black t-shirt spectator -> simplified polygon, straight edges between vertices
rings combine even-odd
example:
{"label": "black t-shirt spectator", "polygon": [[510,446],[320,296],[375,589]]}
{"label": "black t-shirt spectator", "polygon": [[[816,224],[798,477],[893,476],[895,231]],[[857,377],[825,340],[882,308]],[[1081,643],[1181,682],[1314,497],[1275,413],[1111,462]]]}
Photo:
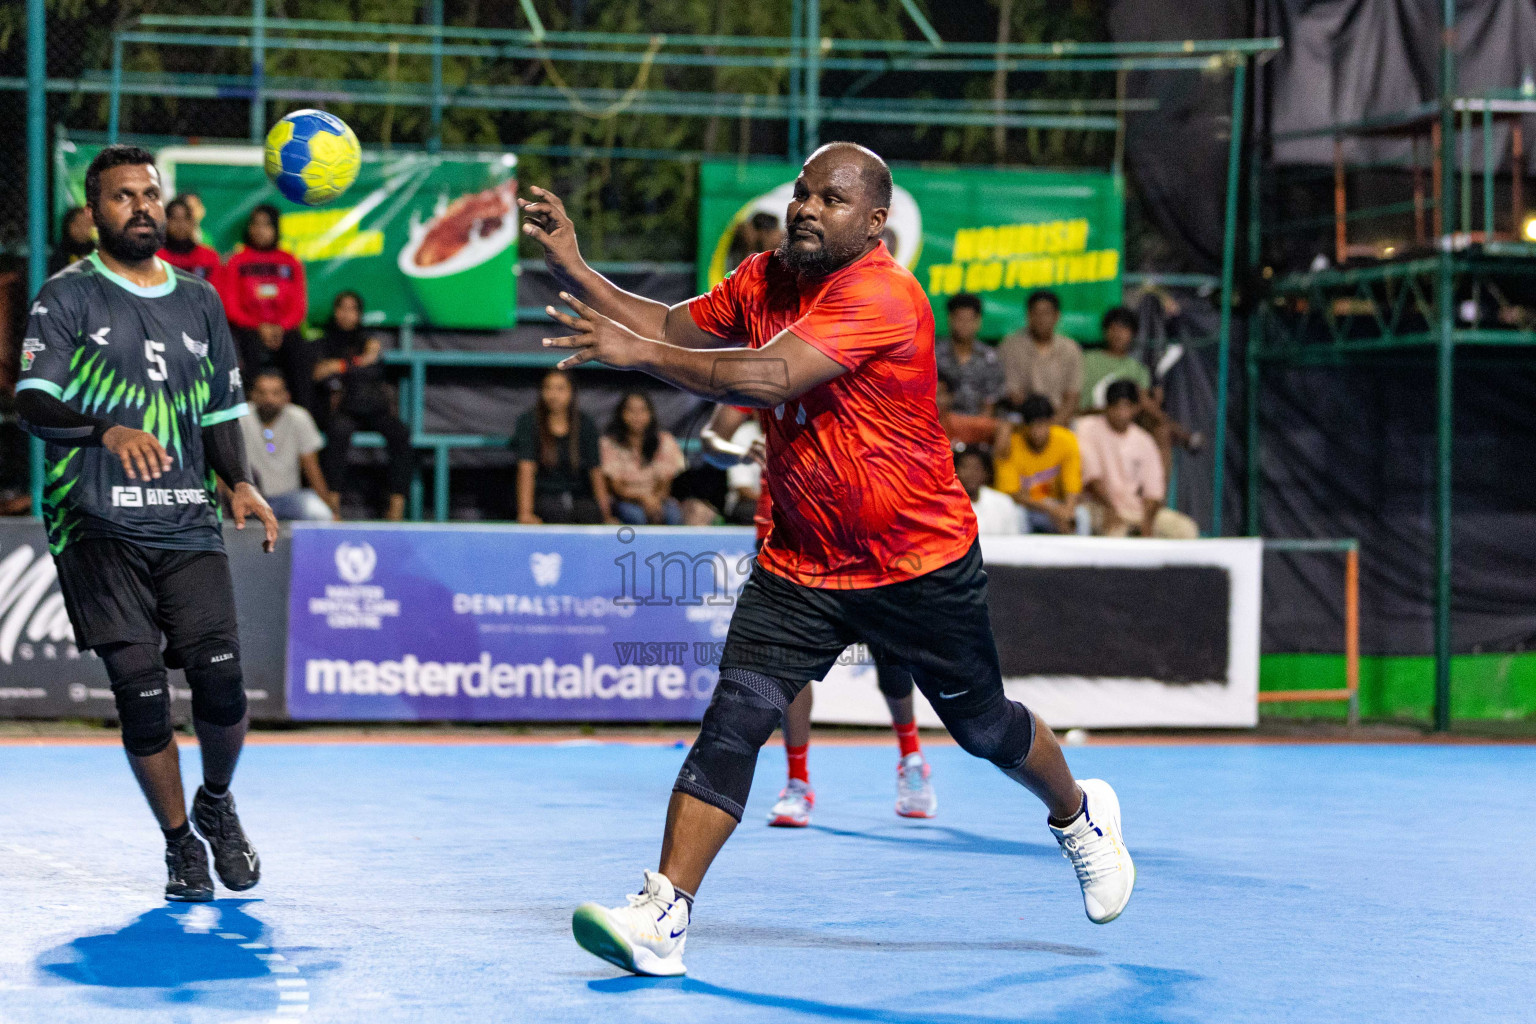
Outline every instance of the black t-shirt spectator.
{"label": "black t-shirt spectator", "polygon": [[556,458],[553,466],[546,465],[541,458],[536,418],[532,410],[518,417],[512,439],[512,449],[518,460],[535,462],[538,466],[535,479],[535,495],[555,495],[568,493],[577,498],[592,497],[591,470],[600,466],[599,432],[594,421],[585,414],[579,414],[577,421],[578,434],[576,452],[579,464],[572,465],[571,448],[568,436],[555,439]]}
{"label": "black t-shirt spectator", "polygon": [[327,326],[321,342],[321,358],[348,361],[350,368],[333,379],[341,392],[339,410],[351,414],[381,412],[389,409],[389,400],[383,363],[379,360],[367,366],[351,366],[350,361],[363,354],[371,337],[370,333],[362,329],[342,330],[333,323]]}

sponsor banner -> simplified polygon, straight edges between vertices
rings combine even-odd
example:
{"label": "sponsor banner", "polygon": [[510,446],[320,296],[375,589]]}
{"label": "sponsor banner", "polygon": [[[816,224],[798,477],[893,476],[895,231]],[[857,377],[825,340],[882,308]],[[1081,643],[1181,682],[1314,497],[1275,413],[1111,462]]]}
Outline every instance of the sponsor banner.
{"label": "sponsor banner", "polygon": [[[353,289],[365,298],[368,325],[398,325],[407,317],[439,327],[493,329],[515,325],[517,244],[516,159],[512,154],[442,154],[365,152],[357,181],[339,200],[315,209],[284,199],[264,174],[262,147],[245,145],[179,145],[158,149],[156,156],[169,194],[196,193],[207,211],[201,225],[203,240],[226,258],[242,239],[246,220],[254,206],[267,202],[279,208],[282,244],[305,264],[311,323],[324,323],[336,293]],[[102,147],[61,140],[56,151],[55,215],[83,202],[84,171]]]}
{"label": "sponsor banner", "polygon": [[[937,170],[897,165],[892,168],[895,188],[886,229],[886,242],[896,259],[913,271],[931,300],[939,334],[947,332],[946,300],[960,291],[979,294],[984,306],[983,338],[998,337],[1024,325],[1023,301],[1029,292],[1043,288],[1055,291],[1064,303],[1060,331],[1079,340],[1097,340],[1101,314],[1121,301],[1120,281],[1124,215],[1123,179],[1110,173],[958,168]],[[783,164],[718,161],[700,164],[701,202],[699,225],[699,288],[712,288],[749,253],[774,247],[780,238],[798,167]]]}
{"label": "sponsor banner", "polygon": [[736,594],[750,569],[754,535],[747,529],[351,526],[296,523],[289,609],[287,706],[293,718],[316,720],[573,720],[683,721],[700,719],[715,685],[718,663]]}
{"label": "sponsor banner", "polygon": [[[1257,724],[1262,541],[1251,539],[1177,541],[1033,536],[981,538],[988,576],[989,606],[1007,693],[1057,728],[1250,727]],[[871,665],[855,661],[835,667],[817,693],[813,721],[843,724],[883,724],[890,721]],[[930,727],[941,723],[920,693],[916,698],[918,722]]]}
{"label": "sponsor banner", "polygon": [[[104,667],[94,653],[77,648],[41,523],[35,519],[0,520],[0,718],[115,718],[117,712]],[[242,666],[252,718],[267,720],[284,719],[282,688],[282,597],[286,589],[288,553],[284,539],[274,555],[261,553],[259,538],[251,529],[238,534],[232,528],[226,532],[242,645]],[[169,674],[175,720],[184,722],[190,715],[190,693],[180,670]]]}

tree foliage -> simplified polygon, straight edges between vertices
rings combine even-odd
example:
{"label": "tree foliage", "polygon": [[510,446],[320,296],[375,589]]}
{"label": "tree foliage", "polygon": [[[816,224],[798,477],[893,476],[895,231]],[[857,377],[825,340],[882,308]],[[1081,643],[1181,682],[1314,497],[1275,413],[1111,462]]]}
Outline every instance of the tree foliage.
{"label": "tree foliage", "polygon": [[[442,67],[449,100],[442,122],[443,147],[519,151],[522,179],[549,183],[563,194],[582,226],[590,255],[610,259],[686,259],[693,251],[696,173],[690,161],[539,154],[550,147],[651,150],[745,158],[783,156],[789,143],[785,123],[723,110],[696,118],[627,113],[604,118],[600,111],[504,112],[452,105],[453,91],[471,85],[628,89],[643,72],[639,65],[450,56]],[[716,0],[532,0],[545,28],[635,33],[691,33],[764,37],[790,35],[791,2],[733,3]],[[990,128],[831,125],[822,137],[852,137],[900,159],[1104,166],[1112,140],[1079,132],[1018,130],[999,138]],[[145,13],[249,16],[252,0],[48,0],[50,76],[103,74],[110,66],[113,33]],[[1013,42],[1103,38],[1105,0],[969,0],[954,9],[944,0],[916,0],[920,10],[976,40],[991,41],[1004,12]],[[419,86],[431,80],[429,55],[271,48],[266,59],[268,77],[321,83],[369,82]],[[245,138],[249,104],[238,98],[124,97],[123,132],[155,136]],[[643,71],[646,90],[775,97],[789,92],[789,74],[783,67],[710,67],[703,64],[652,65]],[[861,84],[856,74],[828,72],[822,80],[823,95],[835,97],[856,86],[868,97],[937,96],[986,100],[994,95],[994,76],[986,72],[943,76],[891,73]],[[220,74],[234,86],[250,73],[250,51],[242,47],[129,45],[124,62],[131,72]],[[269,17],[423,25],[430,19],[429,0],[266,0]],[[899,0],[822,0],[821,35],[836,38],[922,39]],[[421,146],[431,133],[430,109],[410,104],[327,103],[371,147]],[[1004,81],[1008,98],[1114,96],[1114,76],[1065,73],[1015,74]],[[521,5],[513,0],[445,0],[445,22],[471,28],[527,28]],[[106,128],[108,99],[100,93],[81,93],[52,103],[49,116],[77,131]],[[0,4],[0,71],[21,75],[24,4]],[[277,117],[286,105],[272,102],[264,120]]]}

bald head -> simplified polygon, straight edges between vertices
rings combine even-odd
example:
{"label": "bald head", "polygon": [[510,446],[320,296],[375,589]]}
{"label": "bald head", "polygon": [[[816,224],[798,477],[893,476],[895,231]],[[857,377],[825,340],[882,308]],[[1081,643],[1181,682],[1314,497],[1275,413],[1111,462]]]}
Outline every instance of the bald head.
{"label": "bald head", "polygon": [[807,167],[814,161],[823,160],[830,161],[830,167],[850,167],[856,170],[862,183],[866,196],[872,207],[888,209],[892,200],[893,182],[889,167],[879,155],[864,146],[849,142],[832,142],[822,146],[812,153],[805,163]]}
{"label": "bald head", "polygon": [[782,263],[803,277],[821,277],[836,271],[880,246],[892,193],[891,172],[880,157],[866,148],[850,143],[832,143],[817,149],[805,163],[794,184],[793,195],[786,212],[786,237],[776,252]]}

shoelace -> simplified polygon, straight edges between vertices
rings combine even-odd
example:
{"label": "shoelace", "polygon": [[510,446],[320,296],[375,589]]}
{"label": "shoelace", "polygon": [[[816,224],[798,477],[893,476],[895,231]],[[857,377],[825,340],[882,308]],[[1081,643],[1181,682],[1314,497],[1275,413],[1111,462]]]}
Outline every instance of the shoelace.
{"label": "shoelace", "polygon": [[213,829],[220,841],[231,840],[243,840],[243,833],[240,827],[231,802],[227,800],[211,800],[205,802],[204,806],[212,808],[213,824]]}
{"label": "shoelace", "polygon": [[1096,836],[1081,838],[1066,835],[1062,840],[1063,854],[1073,866],[1081,884],[1089,884],[1117,869],[1118,865],[1114,842],[1107,836]]}

